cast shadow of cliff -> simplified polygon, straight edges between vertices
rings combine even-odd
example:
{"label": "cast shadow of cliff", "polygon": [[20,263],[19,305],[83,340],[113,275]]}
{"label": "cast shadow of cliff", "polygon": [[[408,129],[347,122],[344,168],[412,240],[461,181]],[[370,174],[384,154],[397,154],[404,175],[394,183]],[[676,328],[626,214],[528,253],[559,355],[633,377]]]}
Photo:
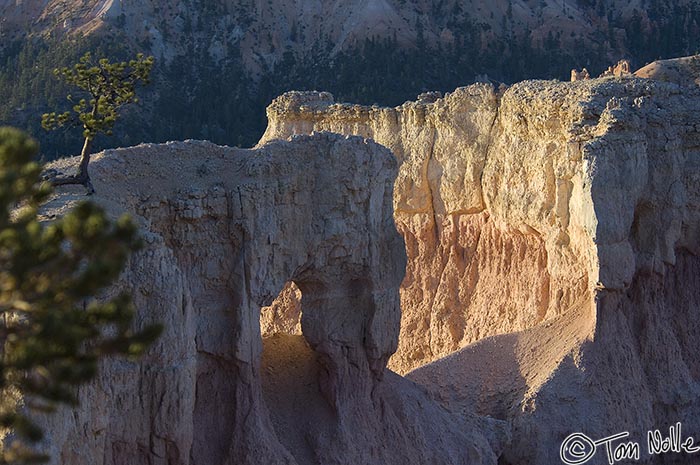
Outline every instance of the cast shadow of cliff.
{"label": "cast shadow of cliff", "polygon": [[586,402],[581,393],[585,377],[579,366],[581,354],[589,343],[596,322],[590,300],[576,304],[560,316],[523,331],[489,337],[468,346],[448,356],[410,372],[406,377],[422,386],[439,402],[449,410],[462,414],[474,414],[506,421],[511,425],[511,440],[498,461],[505,465],[524,463],[556,463],[558,450],[546,450],[545,454],[551,462],[531,462],[533,457],[565,438],[565,431],[576,431],[584,424],[588,424]]}
{"label": "cast shadow of cliff", "polygon": [[[324,365],[302,336],[278,333],[263,339],[263,351],[261,369],[263,397],[270,410],[272,423],[281,443],[292,454],[299,465],[314,465],[320,463],[356,463],[348,458],[355,455],[365,463],[450,464],[496,463],[501,450],[510,439],[509,432],[504,422],[468,413],[449,412],[438,404],[421,386],[386,369],[382,380],[377,386],[369,404],[358,403],[357,417],[340,417],[328,401],[320,388]],[[348,445],[348,439],[355,441]]]}
{"label": "cast shadow of cliff", "polygon": [[[695,317],[700,300],[700,288],[687,284],[697,281],[700,271],[700,258],[685,250],[678,249],[676,265],[666,265],[664,273],[637,273],[627,291],[599,290],[594,302],[585,302],[556,319],[548,321],[526,331],[487,338],[408,374],[408,378],[426,387],[436,399],[451,410],[472,412],[505,420],[512,425],[512,440],[501,457],[501,464],[560,463],[559,448],[569,433],[582,432],[595,440],[624,431],[629,432],[629,440],[645,444],[647,432],[659,428],[664,435],[669,426],[681,421],[684,431],[697,431],[700,411],[697,352],[700,328]],[[638,463],[668,464],[691,463],[691,458],[684,454],[649,455],[643,450]],[[599,450],[591,463],[606,463],[604,450]]]}

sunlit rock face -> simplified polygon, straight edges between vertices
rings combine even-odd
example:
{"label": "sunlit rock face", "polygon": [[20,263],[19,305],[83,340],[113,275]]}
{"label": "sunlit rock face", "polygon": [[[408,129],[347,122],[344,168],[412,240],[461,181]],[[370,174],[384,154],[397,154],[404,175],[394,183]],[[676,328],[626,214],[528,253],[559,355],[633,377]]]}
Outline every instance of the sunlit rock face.
{"label": "sunlit rock face", "polygon": [[[166,331],[142,361],[111,360],[103,364],[97,381],[81,389],[79,409],[64,410],[44,420],[48,434],[45,446],[56,464],[114,465],[135,464],[406,464],[495,464],[509,435],[504,422],[447,412],[414,384],[386,370],[387,361],[397,347],[400,324],[399,287],[405,272],[405,245],[393,222],[392,199],[398,163],[388,149],[359,137],[322,134],[272,142],[250,151],[191,141],[113,150],[97,155],[90,167],[98,201],[113,215],[129,212],[139,225],[146,247],[132,258],[117,287],[133,292],[138,325],[159,320]],[[270,306],[284,288],[296,293],[303,337],[287,341],[288,350],[277,350],[279,335],[264,346],[260,327],[261,309]],[[47,218],[59,215],[82,197],[80,189],[62,188],[44,209]],[[68,171],[76,159],[57,162],[53,168]]]}
{"label": "sunlit rock face", "polygon": [[651,79],[673,83],[685,87],[689,87],[700,86],[700,54],[695,54],[697,55],[655,61],[641,68],[634,73],[636,77]]}
{"label": "sunlit rock face", "polygon": [[[700,87],[631,77],[582,80],[571,83],[527,81],[499,91],[480,83],[441,97],[429,94],[394,109],[336,104],[328,93],[287,93],[268,107],[269,127],[257,149],[243,150],[190,141],[109,151],[96,157],[92,172],[98,201],[112,213],[130,212],[139,224],[147,247],[133,257],[118,286],[133,291],[139,323],[164,321],[167,331],[142,362],[110,361],[102,367],[98,381],[81,390],[81,408],[48,418],[46,447],[59,464],[449,464],[548,465],[560,462],[560,446],[569,433],[582,432],[595,440],[621,431],[646,447],[647,431],[681,423],[688,434],[700,431],[700,327],[697,316],[700,297]],[[46,217],[59,215],[83,193],[66,187],[46,207]],[[688,463],[693,459],[681,453],[651,456],[643,448],[639,463]],[[75,160],[57,162],[53,168],[65,171]]]}
{"label": "sunlit rock face", "polygon": [[525,329],[561,314],[577,302],[590,298],[589,281],[594,270],[591,237],[585,232],[594,218],[590,203],[582,195],[586,178],[581,143],[573,140],[569,130],[582,116],[578,103],[591,89],[531,83],[514,87],[500,97],[490,85],[481,84],[459,89],[432,103],[408,102],[394,109],[335,104],[328,93],[288,93],[276,99],[268,109],[269,126],[261,142],[321,130],[369,137],[391,149],[400,164],[394,192],[395,222],[405,241],[408,260],[407,272],[401,291],[403,315],[400,348],[391,361],[391,367],[403,373],[485,337]]}
{"label": "sunlit rock face", "polygon": [[[335,103],[328,93],[287,93],[268,107],[269,126],[261,142],[322,130],[369,137],[392,150],[400,166],[394,192],[394,218],[407,246],[407,273],[401,287],[402,325],[398,349],[389,366],[408,375],[425,386],[449,408],[510,420],[514,438],[500,459],[507,464],[559,464],[559,445],[569,433],[582,431],[594,437],[625,430],[646,448],[646,431],[682,422],[687,431],[699,431],[698,327],[695,314],[700,303],[699,215],[700,195],[700,92],[692,79],[681,82],[649,70],[649,79],[614,77],[573,82],[526,81],[498,91],[482,84],[461,88],[441,98],[421,99],[391,109]],[[640,462],[687,463],[688,457],[677,453],[662,458],[643,453]],[[687,58],[678,64],[690,69],[694,62]]]}

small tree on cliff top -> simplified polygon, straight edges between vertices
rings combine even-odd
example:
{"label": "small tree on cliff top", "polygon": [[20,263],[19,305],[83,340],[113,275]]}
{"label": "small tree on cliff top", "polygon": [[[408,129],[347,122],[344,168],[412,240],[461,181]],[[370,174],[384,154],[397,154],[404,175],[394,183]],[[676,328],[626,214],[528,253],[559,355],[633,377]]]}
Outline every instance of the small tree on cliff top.
{"label": "small tree on cliff top", "polygon": [[138,245],[135,226],[126,216],[113,223],[101,209],[88,202],[82,203],[61,218],[43,225],[37,216],[39,207],[51,192],[49,184],[39,184],[41,167],[32,161],[37,151],[36,143],[17,130],[0,127],[0,465],[38,462],[47,459],[32,452],[25,443],[41,439],[42,432],[27,415],[33,410],[50,411],[59,403],[76,404],[76,387],[94,378],[99,360],[110,354],[140,355],[159,334],[161,328],[155,324],[137,332],[131,329],[133,310],[129,296],[124,293],[109,299],[96,300],[92,297],[102,292],[118,277],[129,255]]}
{"label": "small tree on cliff top", "polygon": [[112,134],[112,129],[118,118],[121,107],[138,101],[135,92],[137,85],[148,83],[154,59],[140,54],[128,62],[111,63],[105,57],[95,63],[89,51],[72,68],[66,67],[54,70],[54,74],[67,83],[77,86],[86,96],[76,102],[70,94],[67,99],[74,104],[72,111],[47,113],[42,116],[42,125],[47,131],[68,125],[82,126],[84,141],[79,166],[76,175],[52,179],[53,185],[74,184],[83,184],[91,195],[94,191],[88,171],[93,140],[99,133]]}

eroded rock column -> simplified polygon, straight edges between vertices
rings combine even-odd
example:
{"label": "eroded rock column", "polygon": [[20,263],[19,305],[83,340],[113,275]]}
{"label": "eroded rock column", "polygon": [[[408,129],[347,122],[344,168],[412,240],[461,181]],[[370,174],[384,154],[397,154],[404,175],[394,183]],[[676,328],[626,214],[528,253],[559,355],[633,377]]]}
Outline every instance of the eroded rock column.
{"label": "eroded rock column", "polygon": [[[268,186],[257,186],[254,192],[241,187],[241,211],[254,213],[243,224],[245,239],[243,248],[249,284],[250,306],[245,313],[257,316],[260,308],[270,303],[287,281],[293,281],[302,292],[302,327],[304,336],[314,350],[320,354],[324,364],[323,390],[329,402],[339,411],[357,395],[370,395],[374,380],[380,380],[389,357],[396,349],[400,324],[399,287],[405,268],[405,255],[403,242],[394,225],[391,206],[396,163],[390,152],[376,144],[357,138],[347,139],[331,135],[313,138],[317,142],[308,154],[293,156],[283,150],[287,143],[269,144],[247,167],[251,170],[263,170],[269,167],[294,163]],[[259,342],[250,341],[258,353]],[[315,152],[328,154],[320,158]]]}

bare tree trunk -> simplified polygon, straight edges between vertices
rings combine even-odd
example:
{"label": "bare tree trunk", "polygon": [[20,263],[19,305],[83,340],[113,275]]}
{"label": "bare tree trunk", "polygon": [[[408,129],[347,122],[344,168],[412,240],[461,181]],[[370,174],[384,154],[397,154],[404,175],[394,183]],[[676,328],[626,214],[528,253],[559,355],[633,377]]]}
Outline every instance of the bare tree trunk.
{"label": "bare tree trunk", "polygon": [[[76,175],[51,179],[52,186],[56,186],[72,184],[79,184],[84,185],[87,191],[86,195],[91,195],[95,192],[89,177],[88,169],[91,153],[93,134],[88,133],[88,137],[85,137],[84,144],[81,153],[81,158]],[[99,106],[100,96],[96,96],[92,109],[91,114],[94,119],[97,115]],[[86,131],[88,128],[84,126],[83,127]]]}
{"label": "bare tree trunk", "polygon": [[[7,311],[2,311],[0,314],[0,363],[4,362],[5,344],[7,337],[7,332],[8,334],[7,328],[8,324],[7,323]],[[1,390],[4,379],[0,378],[0,388]]]}
{"label": "bare tree trunk", "polygon": [[89,162],[90,162],[92,142],[92,138],[86,137],[81,154],[81,158],[76,177],[86,187],[88,195],[94,194],[94,189],[91,182],[88,171]]}
{"label": "bare tree trunk", "polygon": [[88,167],[90,160],[92,141],[92,139],[86,137],[84,143],[81,153],[81,158],[77,173],[76,178],[80,180],[89,180]]}
{"label": "bare tree trunk", "polygon": [[56,186],[74,184],[79,184],[84,185],[87,191],[87,195],[91,195],[95,192],[89,176],[88,169],[91,154],[92,140],[91,138],[86,137],[83,146],[80,163],[76,175],[71,176],[55,178],[51,180],[52,185]]}

